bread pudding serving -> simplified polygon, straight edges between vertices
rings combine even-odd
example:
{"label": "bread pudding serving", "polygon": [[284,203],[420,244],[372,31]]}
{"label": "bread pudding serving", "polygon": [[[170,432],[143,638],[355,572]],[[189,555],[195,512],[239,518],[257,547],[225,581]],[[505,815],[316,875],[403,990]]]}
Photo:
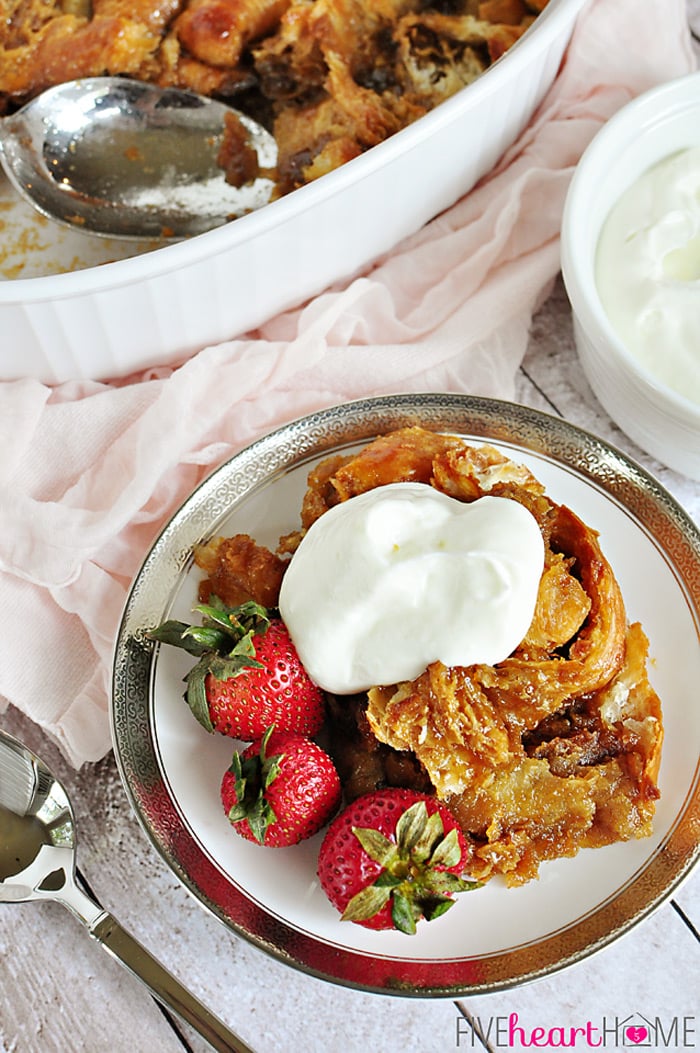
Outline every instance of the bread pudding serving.
{"label": "bread pudding serving", "polygon": [[274,553],[246,535],[214,539],[196,550],[194,559],[205,575],[199,587],[202,604],[217,596],[224,604],[256,603],[279,609],[311,678],[323,691],[326,719],[318,736],[336,764],[346,804],[383,787],[407,788],[437,800],[456,820],[469,848],[469,876],[480,882],[500,874],[511,887],[535,878],[542,862],[651,833],[663,736],[661,704],[647,676],[648,643],[640,624],[628,622],[618,582],[593,529],[551,498],[529,469],[510,460],[490,445],[475,446],[458,437],[410,427],[379,437],[356,453],[331,455],[311,470],[302,504],[300,528],[282,538]]}
{"label": "bread pudding serving", "polygon": [[[165,86],[183,87],[226,100],[268,126],[278,142],[279,156],[276,186],[282,194],[335,168],[403,128],[476,79],[520,38],[547,3],[543,0],[349,0],[7,0],[0,32],[0,114],[8,113],[51,85],[75,79],[106,74],[127,76]],[[241,176],[235,153],[241,128],[232,120],[221,161],[233,183]]]}

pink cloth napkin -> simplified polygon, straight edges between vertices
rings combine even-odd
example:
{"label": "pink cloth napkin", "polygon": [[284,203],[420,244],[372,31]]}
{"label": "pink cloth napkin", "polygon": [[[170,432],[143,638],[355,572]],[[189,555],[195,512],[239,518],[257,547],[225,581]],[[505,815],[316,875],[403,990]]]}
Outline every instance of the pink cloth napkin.
{"label": "pink cloth napkin", "polygon": [[489,177],[457,204],[362,275],[269,322],[255,333],[201,351],[178,369],[156,369],[115,383],[70,383],[52,389],[30,379],[0,385],[0,710],[12,703],[45,728],[75,766],[101,758],[110,748],[109,711],[110,658],[128,586],[161,526],[205,474],[243,446],[278,425],[317,408],[373,394],[435,390],[512,397],[514,377],[525,350],[530,322],[559,268],[559,228],[566,191],[575,164],[595,132],[618,108],[642,90],[695,69],[682,0],[592,0],[581,18],[560,75],[528,128]]}

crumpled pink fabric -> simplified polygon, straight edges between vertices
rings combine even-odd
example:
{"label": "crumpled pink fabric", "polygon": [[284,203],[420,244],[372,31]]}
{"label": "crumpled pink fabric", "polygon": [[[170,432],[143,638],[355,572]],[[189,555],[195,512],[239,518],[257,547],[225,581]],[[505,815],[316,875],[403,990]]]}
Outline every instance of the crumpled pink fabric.
{"label": "crumpled pink fabric", "polygon": [[30,379],[0,385],[0,709],[11,703],[45,728],[75,766],[101,758],[110,748],[109,695],[112,650],[127,590],[158,530],[206,473],[236,451],[279,424],[321,407],[375,394],[435,390],[512,398],[514,377],[525,350],[530,322],[559,268],[559,227],[568,183],[578,158],[599,127],[630,98],[654,85],[695,69],[682,0],[592,0],[581,17],[561,72],[530,125],[493,172],[467,196],[356,279],[325,292],[305,306],[272,319],[257,332],[200,352],[179,368],[155,370],[112,383],[69,383],[52,389]]}

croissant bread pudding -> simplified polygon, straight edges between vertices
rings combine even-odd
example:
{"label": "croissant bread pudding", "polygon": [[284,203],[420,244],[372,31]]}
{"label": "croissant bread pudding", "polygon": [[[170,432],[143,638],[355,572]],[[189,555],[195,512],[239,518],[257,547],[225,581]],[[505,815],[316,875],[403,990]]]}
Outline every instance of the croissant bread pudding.
{"label": "croissant bread pudding", "polygon": [[[311,471],[301,510],[301,529],[282,538],[275,553],[245,535],[216,539],[196,550],[195,561],[206,575],[199,588],[203,603],[214,593],[229,605],[252,599],[264,605],[278,606],[297,553],[314,524],[333,509],[364,494],[409,496],[411,506],[423,495],[453,499],[461,511],[509,507],[514,516],[493,544],[518,547],[529,529],[534,552],[539,547],[531,612],[504,658],[461,665],[434,659],[411,676],[392,683],[380,675],[367,689],[326,690],[326,736],[348,801],[379,787],[400,785],[437,796],[457,819],[473,851],[471,874],[482,882],[499,873],[511,887],[535,878],[541,861],[574,855],[579,850],[649,835],[659,790],[657,784],[663,734],[661,706],[647,676],[648,643],[640,624],[628,624],[619,585],[594,532],[573,511],[554,502],[531,472],[488,445],[472,446],[460,438],[410,427],[382,436],[355,454],[329,456]],[[432,628],[409,608],[382,629],[389,641],[410,633],[402,649],[420,664]],[[448,608],[459,588],[429,563],[425,581],[414,586],[432,590],[431,609]],[[477,603],[465,646],[484,630]],[[316,594],[333,597],[338,581],[315,582]],[[373,648],[393,676],[391,646]],[[462,530],[476,530],[458,517],[451,528],[458,539]],[[367,581],[357,580],[356,591],[372,591],[370,560]],[[399,533],[393,549],[416,543]],[[355,531],[351,545],[361,551],[364,535]],[[523,561],[522,574],[532,576],[532,560]],[[486,635],[490,640],[500,632],[497,620]],[[444,624],[459,633],[451,614]]]}
{"label": "croissant bread pudding", "polygon": [[[6,0],[0,31],[0,115],[10,112],[44,89],[72,79],[110,74],[189,89],[226,100],[266,124],[278,142],[277,192],[282,194],[335,168],[403,128],[478,77],[516,42],[546,5],[547,0],[321,0]],[[220,162],[235,185],[242,175],[236,157],[241,127],[232,119]]]}

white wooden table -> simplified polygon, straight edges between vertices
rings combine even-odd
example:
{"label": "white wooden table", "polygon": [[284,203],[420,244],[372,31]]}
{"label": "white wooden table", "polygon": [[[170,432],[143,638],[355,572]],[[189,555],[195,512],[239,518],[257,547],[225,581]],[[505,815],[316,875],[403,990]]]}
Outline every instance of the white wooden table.
{"label": "white wooden table", "polygon": [[[36,727],[10,709],[0,723],[41,755],[65,781],[78,819],[80,872],[102,903],[173,972],[259,1053],[398,1053],[440,1053],[458,1049],[496,1050],[506,1048],[505,1021],[515,1012],[525,1030],[594,1025],[606,1048],[622,1048],[612,1037],[616,1023],[639,1014],[664,1023],[666,1049],[700,1048],[700,871],[696,871],[671,900],[617,942],[582,962],[538,982],[499,993],[465,999],[415,999],[367,994],[331,985],[283,966],[229,932],[186,893],[147,842],[129,808],[112,755],[76,774]],[[4,1053],[169,1053],[207,1048],[197,1035],[166,1017],[144,988],[108,956],[61,906],[45,903],[0,907],[0,1050]],[[700,523],[700,486],[660,466],[644,454],[612,424],[587,387],[573,347],[568,303],[560,281],[534,322],[528,353],[516,381],[516,400],[564,418],[607,439],[651,470],[694,518]],[[700,0],[690,0],[691,18],[700,31]],[[698,685],[689,685],[689,697],[697,702]],[[581,1037],[575,1048],[588,1048]]]}

